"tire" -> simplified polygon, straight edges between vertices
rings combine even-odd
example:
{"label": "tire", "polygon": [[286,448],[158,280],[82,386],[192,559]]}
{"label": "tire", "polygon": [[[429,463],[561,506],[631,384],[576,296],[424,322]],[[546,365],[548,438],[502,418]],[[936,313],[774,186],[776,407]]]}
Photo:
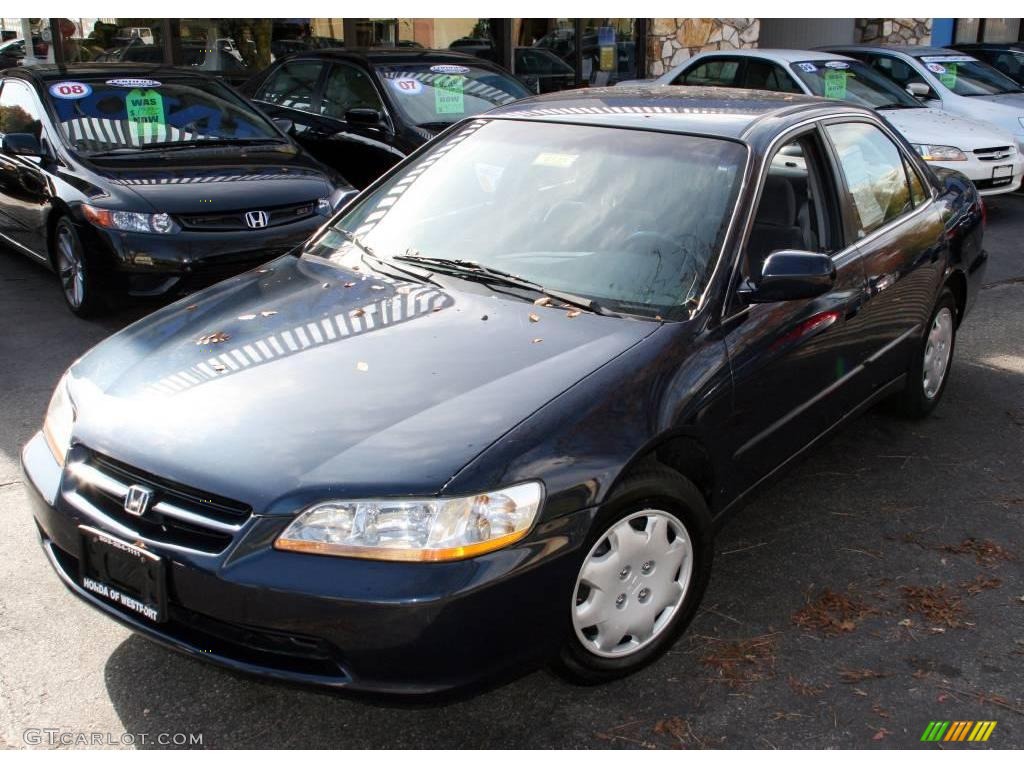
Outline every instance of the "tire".
{"label": "tire", "polygon": [[[656,465],[635,471],[620,483],[594,521],[571,594],[565,596],[566,632],[555,666],[556,673],[580,684],[597,684],[632,674],[661,656],[678,638],[695,614],[710,577],[713,556],[711,515],[699,490],[688,479],[665,467]],[[604,590],[590,586],[589,579],[604,584]],[[602,619],[598,625],[588,626],[588,621]],[[640,537],[645,533],[649,536],[645,545]],[[685,550],[678,564],[679,547]],[[681,596],[675,594],[676,586],[681,586]],[[623,634],[616,643],[616,634],[621,629]]]}
{"label": "tire", "polygon": [[930,414],[941,399],[947,385],[955,351],[957,312],[957,305],[953,294],[948,288],[944,288],[935,305],[924,333],[919,343],[908,371],[908,380],[903,396],[902,413],[909,418],[920,419]]}
{"label": "tire", "polygon": [[95,271],[91,265],[73,224],[68,217],[62,216],[55,224],[51,249],[54,268],[57,272],[63,296],[68,307],[78,317],[92,317],[102,313],[108,308],[97,284]]}

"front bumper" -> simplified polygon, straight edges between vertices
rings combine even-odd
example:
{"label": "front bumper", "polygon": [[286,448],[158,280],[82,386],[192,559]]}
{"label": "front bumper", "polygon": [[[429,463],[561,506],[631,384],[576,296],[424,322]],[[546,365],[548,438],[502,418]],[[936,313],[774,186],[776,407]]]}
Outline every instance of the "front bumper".
{"label": "front bumper", "polygon": [[[1019,152],[1016,156],[1002,161],[984,161],[979,159],[968,150],[966,161],[948,162],[941,162],[929,161],[930,165],[957,171],[968,177],[975,185],[980,195],[984,197],[1010,193],[1019,189],[1024,179],[1024,160]],[[993,168],[1003,165],[1013,165],[1013,174],[1008,181],[993,179]]]}
{"label": "front bumper", "polygon": [[305,242],[327,219],[319,214],[297,222],[258,230],[213,232],[184,230],[172,235],[160,235],[99,230],[88,224],[79,224],[81,239],[100,270],[106,273],[106,281],[116,290],[134,296],[150,297],[192,291],[235,275],[280,256]]}
{"label": "front bumper", "polygon": [[[388,563],[276,551],[271,543],[291,518],[254,515],[224,552],[213,555],[128,536],[121,525],[96,510],[88,511],[69,503],[74,481],[55,461],[39,433],[23,448],[22,465],[41,542],[53,568],[74,595],[138,633],[191,656],[238,671],[292,682],[381,693],[422,694],[463,687],[543,661],[556,650],[568,625],[570,596],[591,514],[583,512],[545,522],[522,544],[468,560],[450,563]],[[167,560],[168,622],[153,623],[82,589],[78,580],[80,541],[78,526],[85,524],[146,547]]]}

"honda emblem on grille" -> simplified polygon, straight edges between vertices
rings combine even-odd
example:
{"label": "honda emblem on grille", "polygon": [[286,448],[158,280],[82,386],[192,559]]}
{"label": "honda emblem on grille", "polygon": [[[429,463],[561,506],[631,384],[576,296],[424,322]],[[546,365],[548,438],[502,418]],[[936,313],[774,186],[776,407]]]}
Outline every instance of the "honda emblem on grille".
{"label": "honda emblem on grille", "polygon": [[257,210],[245,213],[245,219],[248,227],[253,229],[266,228],[269,222],[269,215],[264,211]]}
{"label": "honda emblem on grille", "polygon": [[133,485],[128,488],[124,501],[123,508],[126,513],[139,517],[143,515],[148,509],[152,496],[152,490],[140,485]]}

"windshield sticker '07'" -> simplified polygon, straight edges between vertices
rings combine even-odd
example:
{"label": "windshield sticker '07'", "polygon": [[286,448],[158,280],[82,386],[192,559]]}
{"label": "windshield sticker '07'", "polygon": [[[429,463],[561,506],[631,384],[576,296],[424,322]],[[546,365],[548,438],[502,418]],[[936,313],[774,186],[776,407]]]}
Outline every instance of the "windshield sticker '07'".
{"label": "windshield sticker '07'", "polygon": [[842,100],[846,98],[847,94],[847,79],[848,73],[843,70],[830,69],[825,72],[824,81],[824,97],[829,99]]}
{"label": "windshield sticker '07'", "polygon": [[419,79],[407,78],[396,78],[389,81],[394,88],[399,92],[414,95],[421,93],[423,89],[423,84]]}
{"label": "windshield sticker '07'", "polygon": [[464,91],[465,77],[458,75],[444,75],[436,79],[434,83],[435,105],[436,114],[465,114]]}
{"label": "windshield sticker '07'", "polygon": [[125,107],[133,140],[142,137],[155,137],[163,130],[161,126],[165,123],[164,105],[162,96],[154,90],[148,90],[134,89],[125,96]]}

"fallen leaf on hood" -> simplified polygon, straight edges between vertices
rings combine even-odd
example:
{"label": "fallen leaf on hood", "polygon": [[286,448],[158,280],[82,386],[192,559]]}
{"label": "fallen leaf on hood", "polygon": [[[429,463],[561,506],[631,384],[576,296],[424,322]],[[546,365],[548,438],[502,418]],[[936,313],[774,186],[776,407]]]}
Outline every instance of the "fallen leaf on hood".
{"label": "fallen leaf on hood", "polygon": [[365,310],[359,308],[355,310],[354,310],[352,314],[355,317],[360,317],[364,315],[365,315]]}
{"label": "fallen leaf on hood", "polygon": [[538,323],[540,321],[540,317],[535,313],[531,313],[530,312],[529,317],[530,322],[534,323]]}
{"label": "fallen leaf on hood", "polygon": [[365,372],[369,370],[369,366],[367,362],[359,361],[356,365],[356,369],[361,372]]}
{"label": "fallen leaf on hood", "polygon": [[443,307],[437,307],[432,310],[433,313],[436,313],[442,311]]}
{"label": "fallen leaf on hood", "polygon": [[373,284],[375,285],[371,285],[371,289],[374,290],[385,290],[385,286],[381,285]]}
{"label": "fallen leaf on hood", "polygon": [[252,313],[249,313],[238,316],[238,319],[245,321],[255,319],[257,315]]}
{"label": "fallen leaf on hood", "polygon": [[488,315],[484,314],[481,318],[482,321],[487,321],[488,319]]}
{"label": "fallen leaf on hood", "polygon": [[356,282],[352,282],[350,281],[343,284],[343,287],[348,288],[354,287]]}
{"label": "fallen leaf on hood", "polygon": [[225,372],[228,369],[224,365],[218,362],[213,362],[215,363],[210,363],[211,368],[216,372],[219,373]]}
{"label": "fallen leaf on hood", "polygon": [[551,301],[550,297],[546,297],[537,298],[534,302],[535,305],[540,306],[546,306],[550,305]]}
{"label": "fallen leaf on hood", "polygon": [[260,315],[264,317],[269,317],[277,314],[278,312],[275,310],[265,310],[260,312]]}
{"label": "fallen leaf on hood", "polygon": [[186,307],[186,311],[193,311],[197,309],[199,305],[195,304],[193,304]]}
{"label": "fallen leaf on hood", "polygon": [[534,338],[532,341],[533,344],[541,343],[543,340],[542,338]]}
{"label": "fallen leaf on hood", "polygon": [[574,318],[580,315],[581,311],[577,309],[572,309],[567,312],[567,318]]}
{"label": "fallen leaf on hood", "polygon": [[196,343],[198,345],[222,343],[230,339],[230,335],[221,331],[219,331],[214,333],[201,336]]}
{"label": "fallen leaf on hood", "polygon": [[326,288],[325,289],[329,287],[329,284],[330,283],[326,282],[322,284],[322,288]]}

